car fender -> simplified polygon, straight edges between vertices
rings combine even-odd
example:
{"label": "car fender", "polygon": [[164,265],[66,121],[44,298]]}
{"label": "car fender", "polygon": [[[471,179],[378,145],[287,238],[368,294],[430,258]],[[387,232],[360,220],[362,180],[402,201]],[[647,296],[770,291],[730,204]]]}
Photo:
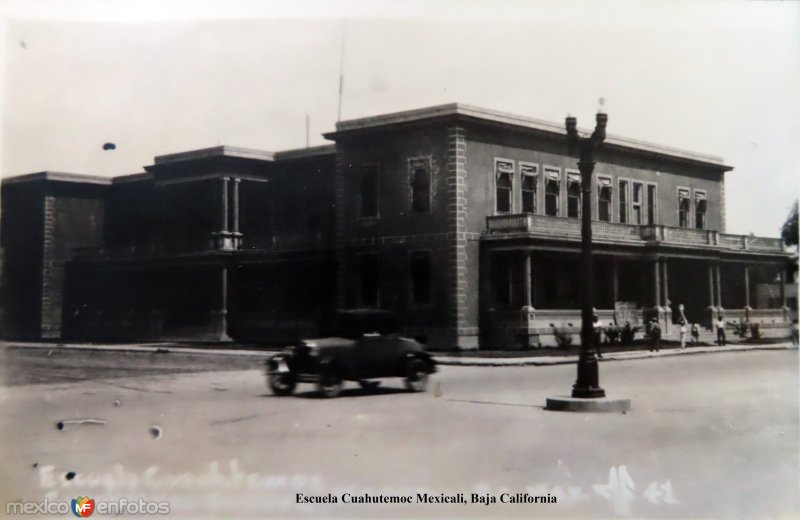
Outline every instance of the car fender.
{"label": "car fender", "polygon": [[265,362],[265,370],[268,374],[275,373],[278,368],[278,364],[283,360],[289,367],[291,371],[292,367],[292,355],[285,353],[282,353],[271,356]]}
{"label": "car fender", "polygon": [[410,360],[413,359],[418,359],[426,363],[429,368],[429,373],[435,373],[437,370],[436,362],[428,352],[422,351],[413,351],[406,354],[406,358]]}

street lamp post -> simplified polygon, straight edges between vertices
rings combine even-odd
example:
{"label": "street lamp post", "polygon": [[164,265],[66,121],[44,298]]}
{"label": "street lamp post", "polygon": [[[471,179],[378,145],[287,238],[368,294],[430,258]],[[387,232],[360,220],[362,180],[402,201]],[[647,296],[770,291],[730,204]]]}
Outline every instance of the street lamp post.
{"label": "street lamp post", "polygon": [[595,355],[593,322],[594,310],[592,242],[592,176],[594,168],[594,153],[602,144],[605,139],[608,116],[601,111],[596,114],[596,128],[590,137],[582,137],[578,134],[576,117],[568,116],[565,121],[567,133],[568,148],[571,155],[577,148],[579,155],[578,167],[581,174],[582,207],[581,250],[583,281],[583,297],[581,317],[581,348],[578,362],[577,379],[573,387],[572,398],[605,398],[605,391],[599,386],[599,372],[597,359]]}

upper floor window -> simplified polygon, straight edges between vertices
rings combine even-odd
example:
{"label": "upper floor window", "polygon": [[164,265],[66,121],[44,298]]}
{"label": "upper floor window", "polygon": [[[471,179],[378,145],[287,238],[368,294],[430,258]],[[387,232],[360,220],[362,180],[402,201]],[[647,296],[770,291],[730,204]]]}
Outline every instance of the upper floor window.
{"label": "upper floor window", "polygon": [[513,178],[515,169],[514,162],[509,160],[495,159],[495,166],[496,196],[496,213],[510,213],[512,210],[512,196]]}
{"label": "upper floor window", "polygon": [[522,212],[535,214],[537,209],[538,166],[537,164],[520,163],[521,182]]}
{"label": "upper floor window", "polygon": [[558,169],[545,167],[544,171],[545,183],[545,214],[551,216],[558,216],[559,214],[560,177],[560,172]]}
{"label": "upper floor window", "polygon": [[689,228],[690,204],[690,190],[687,188],[678,188],[678,223],[680,228]]}
{"label": "upper floor window", "polygon": [[611,222],[612,202],[612,182],[611,178],[598,176],[598,220],[607,222]]}
{"label": "upper floor window", "polygon": [[656,197],[657,185],[648,183],[647,186],[647,221],[648,225],[652,225],[656,224],[656,215],[657,195]]}
{"label": "upper floor window", "polygon": [[632,182],[632,197],[631,208],[632,216],[631,220],[633,224],[641,225],[643,222],[643,214],[642,205],[643,207],[644,185],[640,182]]}
{"label": "upper floor window", "polygon": [[362,168],[358,176],[358,191],[357,195],[358,211],[358,215],[360,219],[379,218],[379,190],[378,169],[376,165],[367,165]]}
{"label": "upper floor window", "polygon": [[694,194],[695,198],[695,227],[698,229],[706,229],[706,220],[707,200],[705,191],[695,190]]}
{"label": "upper floor window", "polygon": [[567,217],[574,218],[580,218],[581,202],[581,177],[579,173],[567,171]]}
{"label": "upper floor window", "polygon": [[429,212],[431,207],[431,171],[429,159],[411,159],[409,162],[410,175],[411,201],[411,208],[412,212],[420,213]]}
{"label": "upper floor window", "polygon": [[431,303],[431,284],[432,270],[431,253],[427,251],[415,251],[410,253],[410,281],[411,297],[413,305],[426,305]]}
{"label": "upper floor window", "polygon": [[627,180],[619,180],[619,193],[618,197],[619,201],[619,223],[628,223],[628,184],[629,184]]}

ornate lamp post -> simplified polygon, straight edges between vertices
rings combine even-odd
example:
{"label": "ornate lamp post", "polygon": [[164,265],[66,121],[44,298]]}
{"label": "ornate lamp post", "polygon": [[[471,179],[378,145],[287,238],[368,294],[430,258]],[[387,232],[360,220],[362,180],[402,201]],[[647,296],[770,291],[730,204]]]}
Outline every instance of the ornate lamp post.
{"label": "ornate lamp post", "polygon": [[596,116],[596,128],[590,137],[582,137],[578,134],[576,117],[568,116],[565,121],[567,133],[568,148],[571,155],[577,149],[579,153],[578,167],[581,174],[582,208],[582,233],[581,263],[583,276],[583,291],[581,337],[581,348],[578,362],[577,379],[573,387],[572,398],[605,398],[605,391],[599,386],[599,376],[598,363],[595,355],[593,323],[594,307],[592,241],[592,176],[594,168],[594,153],[602,144],[605,139],[608,116],[601,109]]}

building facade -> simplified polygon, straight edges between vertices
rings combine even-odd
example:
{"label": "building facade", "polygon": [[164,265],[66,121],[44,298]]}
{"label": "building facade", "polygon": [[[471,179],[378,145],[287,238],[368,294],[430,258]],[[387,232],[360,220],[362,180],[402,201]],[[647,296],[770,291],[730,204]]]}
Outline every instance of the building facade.
{"label": "building facade", "polygon": [[[108,179],[46,172],[7,179],[2,186],[2,270],[0,280],[3,333],[6,337],[118,340],[167,338],[283,342],[326,332],[337,309],[378,308],[396,311],[405,332],[437,348],[525,348],[554,345],[559,334],[577,334],[580,327],[580,180],[575,158],[568,156],[562,126],[460,104],[453,104],[341,122],[326,136],[332,145],[275,153],[224,146],[157,157],[142,173]],[[731,168],[715,157],[609,136],[598,158],[593,187],[596,308],[601,321],[637,324],[656,316],[668,334],[680,316],[708,327],[720,313],[730,322],[760,323],[763,335],[788,334],[785,279],[790,260],[779,239],[725,233],[724,176]],[[764,303],[754,292],[765,283],[778,288],[779,296]]]}

